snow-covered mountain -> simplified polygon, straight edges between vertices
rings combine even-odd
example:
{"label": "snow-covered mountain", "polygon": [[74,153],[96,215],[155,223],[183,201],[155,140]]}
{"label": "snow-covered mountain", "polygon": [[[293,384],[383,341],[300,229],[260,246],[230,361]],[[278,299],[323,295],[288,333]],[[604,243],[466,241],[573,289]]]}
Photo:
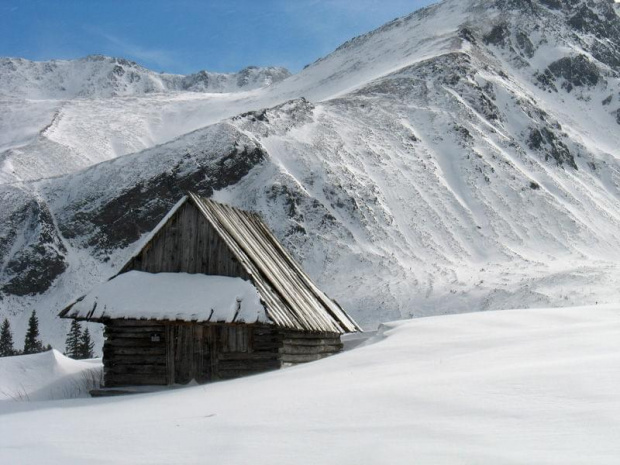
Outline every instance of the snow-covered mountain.
{"label": "snow-covered mountain", "polygon": [[[247,108],[247,104],[235,105],[235,101],[257,89],[272,85],[290,76],[288,70],[278,67],[248,67],[236,73],[225,74],[204,71],[186,76],[152,72],[128,60],[95,55],[76,60],[58,60],[38,62],[12,58],[0,58],[0,105],[3,109],[0,116],[0,182],[13,182],[60,175],[161,143]],[[220,113],[210,109],[213,102],[220,107]],[[205,123],[204,113],[210,114],[213,118]]]}
{"label": "snow-covered mountain", "polygon": [[98,55],[91,55],[84,58],[75,60],[57,60],[38,62],[17,58],[0,58],[0,96],[22,97],[32,99],[54,99],[127,97],[155,93],[178,91],[221,93],[245,91],[264,87],[280,81],[291,75],[285,68],[277,67],[258,68],[252,65],[236,73],[218,73],[203,71],[189,75],[179,75],[153,72],[129,60]]}
{"label": "snow-covered mountain", "polygon": [[[620,130],[620,20],[610,0],[446,0],[351,40],[301,72],[269,86],[247,92],[219,94],[175,91],[124,97],[57,100],[7,99],[10,117],[1,117],[5,133],[0,192],[0,285],[2,314],[15,314],[15,325],[23,331],[28,310],[35,307],[46,321],[48,338],[60,338],[65,328],[52,316],[65,302],[112,273],[186,188],[244,208],[258,211],[324,289],[366,326],[401,317],[522,306],[558,306],[618,300],[620,293]],[[14,122],[29,121],[30,133]]]}

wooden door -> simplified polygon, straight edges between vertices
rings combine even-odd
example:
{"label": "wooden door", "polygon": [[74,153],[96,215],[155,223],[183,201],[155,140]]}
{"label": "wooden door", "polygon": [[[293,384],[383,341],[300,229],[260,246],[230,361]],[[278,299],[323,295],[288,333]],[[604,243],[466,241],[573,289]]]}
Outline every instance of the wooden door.
{"label": "wooden door", "polygon": [[206,342],[205,334],[206,330],[202,325],[171,325],[168,333],[170,337],[168,347],[168,384],[186,384],[193,380],[202,383],[209,381],[211,376],[209,346]]}

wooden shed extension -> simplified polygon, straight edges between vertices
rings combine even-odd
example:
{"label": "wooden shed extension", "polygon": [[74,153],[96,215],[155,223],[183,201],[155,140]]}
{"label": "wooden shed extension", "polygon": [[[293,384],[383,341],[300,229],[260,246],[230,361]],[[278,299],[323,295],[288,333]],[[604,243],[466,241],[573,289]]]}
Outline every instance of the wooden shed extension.
{"label": "wooden shed extension", "polygon": [[[250,313],[263,315],[248,321],[237,320],[239,312],[219,312],[206,308],[202,311],[183,309],[183,299],[165,305],[180,307],[154,310],[158,304],[144,300],[145,309],[138,309],[121,300],[104,300],[101,286],[71,304],[60,313],[61,317],[100,322],[105,325],[104,361],[106,386],[185,383],[192,379],[202,382],[230,378],[318,359],[341,350],[340,334],[361,330],[336,302],[330,299],[318,288],[273,235],[258,216],[190,193],[180,200],[145,240],[140,248],[105,286],[112,287],[137,278],[147,282],[157,277],[159,283],[144,287],[146,291],[154,286],[160,286],[164,275],[174,274],[178,277],[196,275],[240,279],[252,285],[265,312]],[[239,296],[233,293],[228,298],[239,301]]]}

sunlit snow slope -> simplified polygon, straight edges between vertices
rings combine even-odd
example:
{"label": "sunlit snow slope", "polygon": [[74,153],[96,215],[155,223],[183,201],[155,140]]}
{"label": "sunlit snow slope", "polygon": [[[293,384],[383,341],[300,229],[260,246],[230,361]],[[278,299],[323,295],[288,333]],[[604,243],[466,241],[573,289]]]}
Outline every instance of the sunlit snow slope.
{"label": "sunlit snow slope", "polygon": [[[13,180],[1,185],[0,238],[2,313],[14,316],[14,327],[23,332],[29,308],[37,308],[50,338],[60,338],[65,328],[53,318],[57,309],[113,272],[186,189],[259,212],[322,287],[366,327],[398,317],[529,306],[558,306],[615,301],[620,297],[620,175],[620,20],[610,1],[446,0],[350,41],[296,75],[266,87],[235,93],[162,92],[139,96],[71,100],[54,123],[25,151],[29,166],[45,162],[45,144],[55,144],[84,166],[146,147],[142,150],[62,177],[25,182]],[[33,105],[42,122],[55,107]]]}
{"label": "sunlit snow slope", "polygon": [[0,119],[0,182],[12,182],[66,174],[97,163],[153,146],[246,109],[255,98],[254,91],[280,81],[291,75],[286,69],[277,67],[260,68],[251,66],[236,73],[216,73],[204,71],[187,76],[157,73],[124,59],[94,55],[78,60],[55,60],[47,62],[34,62],[22,59],[0,58],[0,105],[3,109]]}
{"label": "sunlit snow slope", "polygon": [[0,462],[10,464],[178,464],[221,463],[232,464],[389,464],[452,465],[459,464],[616,465],[620,457],[620,405],[617,398],[620,381],[620,307],[619,306],[545,310],[534,309],[434,317],[384,325],[372,344],[313,363],[248,378],[154,394],[110,398],[41,402],[0,402]]}

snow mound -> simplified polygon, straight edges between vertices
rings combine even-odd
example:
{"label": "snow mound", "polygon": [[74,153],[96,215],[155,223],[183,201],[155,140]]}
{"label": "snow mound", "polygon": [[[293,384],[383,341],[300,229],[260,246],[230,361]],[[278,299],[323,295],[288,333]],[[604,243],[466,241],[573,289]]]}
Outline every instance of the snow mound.
{"label": "snow mound", "polygon": [[99,386],[102,373],[101,359],[81,360],[76,360],[66,357],[56,350],[51,350],[43,353],[0,358],[0,401],[40,401],[81,397],[87,397],[89,390]]}
{"label": "snow mound", "polygon": [[248,378],[166,392],[105,399],[72,400],[39,404],[1,403],[0,463],[88,464],[105,462],[119,464],[197,464],[208,454],[210,463],[243,464],[447,464],[617,464],[620,458],[620,406],[617,388],[620,384],[620,305],[564,309],[503,311],[423,318],[386,324],[370,344],[321,361]]}

